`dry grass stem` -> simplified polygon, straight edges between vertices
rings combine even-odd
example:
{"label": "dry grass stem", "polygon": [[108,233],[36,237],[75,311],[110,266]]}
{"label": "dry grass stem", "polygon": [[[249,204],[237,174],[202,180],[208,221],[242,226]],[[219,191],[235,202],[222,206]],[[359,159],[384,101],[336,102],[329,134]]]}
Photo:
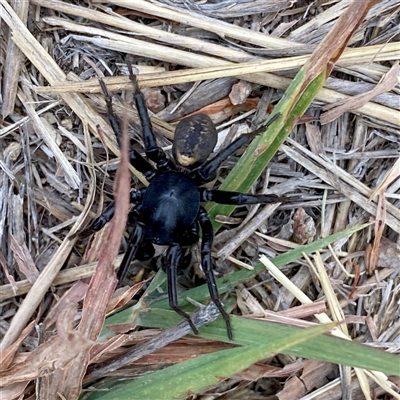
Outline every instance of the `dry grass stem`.
{"label": "dry grass stem", "polygon": [[[129,273],[130,287],[116,289],[115,270],[120,267],[134,221],[129,217],[129,192],[149,185],[144,175],[129,164],[127,149],[132,147],[143,155],[140,118],[132,100],[132,85],[127,66],[128,55],[143,91],[158,144],[170,158],[176,123],[191,114],[208,114],[219,131],[215,153],[241,135],[255,130],[267,120],[290,85],[307,79],[321,69],[329,75],[308,109],[293,123],[292,132],[248,192],[255,194],[272,193],[289,198],[278,204],[239,207],[230,215],[217,215],[214,219],[223,225],[215,237],[211,255],[222,301],[232,315],[233,334],[252,336],[249,326],[271,327],[270,323],[306,328],[335,321],[332,335],[375,348],[377,352],[399,353],[400,239],[400,13],[400,0],[331,0],[327,1],[253,0],[239,1],[111,0],[73,1],[65,0],[0,0],[0,307],[0,399],[85,399],[124,378],[135,379],[200,356],[237,346],[205,335],[217,327],[219,320],[201,329],[201,336],[192,336],[187,321],[161,332],[159,328],[170,325],[165,278],[159,271],[165,249],[157,246],[155,256],[149,261],[133,260]],[[187,391],[187,399],[206,398],[353,399],[399,399],[400,379],[377,372],[286,354],[275,354],[197,394]],[[184,251],[178,291],[204,283],[200,245]],[[299,253],[286,262],[289,253],[363,223],[366,227],[308,255]],[[107,119],[107,106],[98,78],[103,78],[124,134],[123,152]],[[241,149],[224,161],[209,189],[228,183],[242,153]],[[91,222],[116,198],[115,219],[92,236]],[[193,316],[198,327],[218,317],[213,303]],[[188,310],[199,301],[202,286],[180,300],[190,298]],[[351,31],[351,39],[337,60],[338,46]],[[110,329],[102,329],[107,316]]]}

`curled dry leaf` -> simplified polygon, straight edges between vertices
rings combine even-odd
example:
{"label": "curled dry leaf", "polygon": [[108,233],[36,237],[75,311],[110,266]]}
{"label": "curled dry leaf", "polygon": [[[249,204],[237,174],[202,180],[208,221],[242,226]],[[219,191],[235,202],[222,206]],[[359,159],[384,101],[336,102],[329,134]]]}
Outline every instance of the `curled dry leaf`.
{"label": "curled dry leaf", "polygon": [[400,268],[400,245],[384,237],[382,237],[380,242],[377,262],[377,266],[382,267],[395,267]]}
{"label": "curled dry leaf", "polygon": [[16,293],[18,288],[15,281],[14,277],[10,274],[7,267],[7,263],[5,258],[3,254],[0,251],[0,266],[2,267],[4,274],[5,278],[6,276],[11,286],[13,290],[15,294]]}
{"label": "curled dry leaf", "polygon": [[[7,370],[3,372],[0,378],[0,387],[2,387],[31,380],[48,375],[57,370],[62,370],[81,353],[92,347],[93,342],[85,337],[85,335],[79,331],[72,328],[73,324],[73,319],[76,312],[76,305],[69,305],[60,315],[57,322],[58,333],[52,337],[33,351],[28,353],[18,353],[13,362]],[[28,326],[32,329],[32,323]],[[21,337],[27,332],[25,330]]]}
{"label": "curled dry leaf", "polygon": [[304,209],[300,207],[296,211],[293,218],[293,233],[292,240],[297,243],[302,244],[308,243],[315,237],[316,231],[314,220],[306,213]]}
{"label": "curled dry leaf", "polygon": [[21,246],[12,234],[11,237],[11,241],[10,246],[14,254],[14,256],[20,270],[26,277],[31,284],[35,282],[39,275],[39,272],[34,262],[30,252],[25,243],[23,242]]}
{"label": "curled dry leaf", "polygon": [[154,113],[157,113],[164,109],[166,100],[165,96],[161,93],[161,91],[157,89],[143,89],[144,97],[145,95],[146,104],[149,110]]}
{"label": "curled dry leaf", "polygon": [[363,94],[345,99],[337,103],[330,105],[331,110],[327,111],[321,115],[320,120],[321,124],[326,124],[336,119],[341,115],[346,112],[355,110],[361,107],[370,101],[370,100],[379,95],[387,92],[393,89],[398,84],[398,76],[400,71],[399,62],[396,62],[389,71],[379,82],[374,89]]}
{"label": "curled dry leaf", "polygon": [[240,81],[233,85],[232,89],[229,95],[230,100],[233,105],[243,104],[252,91],[252,87],[250,83],[246,81],[242,80],[240,80]]}
{"label": "curled dry leaf", "polygon": [[[0,352],[0,356],[1,362],[0,367],[0,371],[5,371],[11,364],[16,353],[17,353],[18,349],[21,344],[29,334],[33,328],[35,324],[35,321],[33,321],[28,325],[27,325],[20,335],[18,339],[10,346]],[[0,393],[0,399],[1,397],[1,391]]]}

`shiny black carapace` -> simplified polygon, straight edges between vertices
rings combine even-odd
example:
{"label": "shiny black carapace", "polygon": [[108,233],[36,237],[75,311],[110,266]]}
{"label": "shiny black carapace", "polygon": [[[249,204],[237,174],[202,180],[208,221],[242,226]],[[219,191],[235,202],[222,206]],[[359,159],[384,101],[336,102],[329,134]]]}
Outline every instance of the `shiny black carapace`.
{"label": "shiny black carapace", "polygon": [[[128,246],[117,276],[121,284],[134,257],[143,261],[154,256],[154,244],[168,246],[164,259],[168,280],[168,294],[170,307],[188,321],[194,333],[199,332],[186,312],[179,308],[177,297],[177,269],[182,256],[182,248],[193,245],[199,241],[199,226],[201,229],[201,264],[206,277],[211,298],[224,318],[229,339],[234,339],[228,313],[224,309],[219,296],[213,272],[211,253],[214,235],[212,225],[201,203],[211,201],[224,204],[243,205],[285,201],[286,198],[273,195],[249,195],[240,193],[205,189],[200,186],[215,179],[217,170],[223,161],[248,142],[259,132],[253,132],[239,137],[235,141],[208,160],[217,141],[217,132],[211,119],[206,114],[198,114],[185,118],[177,125],[172,150],[174,160],[169,160],[157,144],[145,103],[144,97],[138,86],[136,78],[129,65],[130,76],[133,86],[135,103],[141,121],[144,152],[149,160],[155,164],[156,169],[134,149],[130,149],[130,163],[145,176],[150,186],[131,192],[131,202],[133,206],[129,220],[133,222],[134,227],[128,241]],[[120,145],[121,131],[118,119],[113,111],[112,101],[104,82],[99,80],[106,100],[109,120]],[[93,230],[98,231],[111,219],[114,213],[114,202],[92,224]]]}

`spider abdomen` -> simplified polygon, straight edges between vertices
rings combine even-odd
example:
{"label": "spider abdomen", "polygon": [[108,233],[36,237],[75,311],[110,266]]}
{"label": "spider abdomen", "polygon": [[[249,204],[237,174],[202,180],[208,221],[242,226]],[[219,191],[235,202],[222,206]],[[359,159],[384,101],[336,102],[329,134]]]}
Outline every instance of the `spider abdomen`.
{"label": "spider abdomen", "polygon": [[194,223],[200,207],[200,195],[198,189],[190,179],[181,173],[173,171],[169,171],[160,174],[151,182],[145,193],[142,204],[141,213],[141,218],[146,226],[146,237],[156,244],[165,245],[176,243],[180,243]]}
{"label": "spider abdomen", "polygon": [[205,114],[196,114],[185,118],[180,121],[176,128],[173,142],[172,151],[174,158],[178,164],[189,169],[193,169],[204,163],[212,152],[217,142],[218,135],[215,127],[209,116]]}

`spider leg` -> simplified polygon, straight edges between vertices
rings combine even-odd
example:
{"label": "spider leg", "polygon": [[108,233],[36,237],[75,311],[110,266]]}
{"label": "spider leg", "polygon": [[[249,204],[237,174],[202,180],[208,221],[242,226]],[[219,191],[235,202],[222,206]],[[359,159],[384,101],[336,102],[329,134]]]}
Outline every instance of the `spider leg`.
{"label": "spider leg", "polygon": [[182,248],[178,243],[169,247],[165,257],[167,277],[168,287],[168,295],[170,308],[172,309],[188,321],[192,330],[195,334],[199,333],[197,328],[193,323],[189,315],[185,312],[178,306],[177,285],[177,268],[180,260],[182,256]]}
{"label": "spider leg", "polygon": [[[107,107],[107,115],[119,145],[121,147],[122,135],[119,121],[113,110],[112,99],[103,80],[98,79],[104,95]],[[148,181],[150,181],[154,178],[156,173],[150,164],[134,149],[130,149],[129,154],[130,164],[143,174]],[[98,231],[103,228],[106,223],[110,221],[114,214],[115,210],[115,204],[113,201],[93,223],[90,230]],[[141,189],[136,192],[131,192],[130,197],[130,203],[136,203],[142,200],[145,189]]]}
{"label": "spider leg", "polygon": [[244,134],[240,136],[225,148],[223,149],[201,167],[196,172],[197,181],[198,180],[203,183],[208,182],[214,179],[216,172],[221,165],[229,156],[233,154],[243,146],[248,143],[256,136],[265,131],[268,126],[278,118],[280,114],[277,114],[269,120],[267,124],[256,130],[247,134]]}
{"label": "spider leg", "polygon": [[132,67],[129,60],[127,58],[127,63],[130,79],[133,85],[134,92],[133,94],[136,107],[141,123],[142,129],[142,133],[145,151],[147,157],[156,164],[158,170],[163,171],[171,169],[172,165],[162,150],[158,147],[155,136],[153,131],[144,96],[140,90],[138,85],[136,76],[133,72]]}
{"label": "spider leg", "polygon": [[282,202],[286,202],[290,199],[284,196],[278,196],[273,194],[269,195],[255,195],[245,194],[238,192],[215,190],[209,190],[202,188],[200,190],[199,188],[201,201],[205,202],[208,201],[213,201],[217,203],[223,204],[240,205],[261,204]]}
{"label": "spider leg", "polygon": [[[122,135],[120,126],[119,121],[113,110],[112,99],[103,80],[99,79],[100,86],[101,86],[106,103],[107,107],[107,116],[109,120],[111,126],[114,132],[119,146],[121,147]],[[155,172],[151,165],[134,149],[130,149],[129,153],[130,163],[131,165],[144,175],[147,180],[150,181],[154,178]]]}
{"label": "spider leg", "polygon": [[226,323],[226,328],[229,340],[233,340],[233,334],[229,314],[225,310],[220,299],[213,271],[211,256],[211,250],[214,237],[213,228],[206,211],[202,206],[200,208],[197,218],[200,225],[202,232],[201,257],[202,257],[202,267],[205,274],[211,298],[214,303],[217,307]]}
{"label": "spider leg", "polygon": [[131,263],[135,256],[144,238],[145,232],[145,227],[142,222],[138,221],[135,226],[129,237],[128,242],[127,250],[120,265],[117,275],[118,281],[118,286],[116,287],[121,287],[124,279],[127,273]]}
{"label": "spider leg", "polygon": [[130,164],[136,169],[144,175],[148,182],[152,181],[156,174],[156,172],[153,168],[135,149],[130,149],[129,154]]}
{"label": "spider leg", "polygon": [[[98,218],[92,223],[91,229],[96,232],[103,228],[112,218],[114,214],[115,210],[115,202],[111,202]],[[142,188],[138,190],[130,192],[130,203],[132,204],[141,202],[145,192],[146,188]]]}

